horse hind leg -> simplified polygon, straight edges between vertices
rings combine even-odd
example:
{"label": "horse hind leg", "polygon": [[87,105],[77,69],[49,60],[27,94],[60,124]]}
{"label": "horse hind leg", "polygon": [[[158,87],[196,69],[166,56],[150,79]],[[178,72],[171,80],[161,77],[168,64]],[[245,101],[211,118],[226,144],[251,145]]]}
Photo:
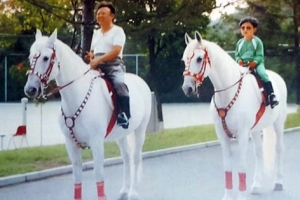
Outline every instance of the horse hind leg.
{"label": "horse hind leg", "polygon": [[123,184],[121,189],[119,193],[120,193],[118,200],[127,200],[130,187],[131,179],[130,174],[131,169],[130,168],[130,154],[132,153],[128,143],[127,137],[124,137],[116,141],[120,149],[122,158],[123,160]]}
{"label": "horse hind leg", "polygon": [[264,172],[263,157],[262,142],[262,138],[261,131],[257,132],[251,132],[251,136],[254,147],[255,163],[255,170],[253,183],[251,187],[251,193],[254,194],[260,194],[262,191]]}
{"label": "horse hind leg", "polygon": [[146,125],[141,124],[136,130],[125,138],[118,141],[121,150],[124,161],[124,181],[123,186],[120,192],[120,196],[119,200],[138,200],[139,196],[137,190],[138,184],[140,180],[142,171],[142,149],[145,139]]}
{"label": "horse hind leg", "polygon": [[94,169],[95,179],[96,183],[98,200],[106,200],[106,196],[104,190],[104,147],[104,143],[103,139],[100,134],[99,134],[91,140],[91,147],[94,163]]}
{"label": "horse hind leg", "polygon": [[141,124],[135,131],[131,138],[130,145],[131,145],[131,149],[133,149],[132,157],[133,159],[131,163],[132,169],[131,167],[132,176],[130,188],[128,196],[128,200],[135,200],[139,199],[138,193],[137,192],[138,184],[140,181],[142,173],[142,149],[144,144],[146,133],[146,125]]}
{"label": "horse hind leg", "polygon": [[140,174],[142,169],[142,148],[144,143],[145,137],[145,129],[138,128],[135,132],[123,138],[118,140],[117,142],[120,148],[124,164],[123,175],[123,185],[120,191],[120,194],[118,200],[138,200],[139,198],[137,190],[138,183],[140,178]]}
{"label": "horse hind leg", "polygon": [[285,118],[282,118],[285,116],[281,116],[274,124],[274,129],[276,134],[275,153],[275,164],[274,162],[275,168],[275,179],[274,190],[279,191],[283,190],[283,165],[282,167],[283,159],[283,153],[284,147],[283,142],[284,124]]}

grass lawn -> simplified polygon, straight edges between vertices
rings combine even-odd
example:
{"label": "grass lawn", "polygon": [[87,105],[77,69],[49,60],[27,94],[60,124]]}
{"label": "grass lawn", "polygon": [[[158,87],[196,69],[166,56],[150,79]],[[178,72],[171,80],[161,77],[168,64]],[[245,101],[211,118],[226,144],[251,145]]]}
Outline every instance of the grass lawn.
{"label": "grass lawn", "polygon": [[[0,177],[10,176],[11,175],[20,174],[37,171],[70,164],[68,156],[64,145],[55,145],[51,146],[33,147],[6,151],[0,151]],[[215,130],[213,125],[204,125],[200,126],[196,126],[172,129],[166,129],[160,133],[148,134],[147,135],[143,151],[150,151],[167,148],[210,141],[216,140]],[[115,142],[107,142],[105,145],[105,157],[108,158],[120,156],[119,148]],[[286,129],[300,126],[300,116],[297,112],[292,114],[289,114],[285,124]],[[91,150],[83,150],[83,161],[92,161],[92,155]]]}

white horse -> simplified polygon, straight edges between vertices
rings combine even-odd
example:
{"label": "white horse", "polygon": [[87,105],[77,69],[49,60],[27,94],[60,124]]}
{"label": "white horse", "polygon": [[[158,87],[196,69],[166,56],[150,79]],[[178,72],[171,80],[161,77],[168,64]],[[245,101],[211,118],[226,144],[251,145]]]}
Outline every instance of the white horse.
{"label": "white horse", "polygon": [[142,167],[142,148],[144,143],[146,128],[150,117],[151,109],[151,92],[147,84],[139,77],[133,74],[125,74],[125,81],[129,89],[130,99],[131,115],[129,129],[124,129],[112,122],[112,130],[106,138],[107,131],[114,108],[111,97],[104,80],[99,77],[99,73],[93,70],[89,70],[90,66],[84,63],[82,59],[77,55],[65,44],[57,38],[57,31],[55,30],[50,37],[42,36],[41,32],[37,30],[34,42],[31,47],[29,56],[31,67],[24,90],[28,97],[34,98],[42,95],[44,86],[48,84],[49,80],[55,79],[61,95],[61,108],[62,112],[59,119],[60,126],[65,136],[66,148],[73,167],[74,193],[74,199],[78,200],[82,198],[82,159],[81,150],[87,145],[91,148],[94,161],[94,171],[97,188],[98,200],[105,200],[106,196],[104,190],[104,170],[103,166],[104,158],[104,140],[117,140],[120,149],[124,164],[124,168],[123,185],[120,191],[120,195],[119,199],[138,199],[137,187]]}
{"label": "white horse", "polygon": [[[200,33],[195,31],[195,39],[191,39],[186,33],[185,40],[187,45],[182,58],[185,64],[184,81],[182,88],[184,92],[187,96],[197,93],[197,86],[201,85],[205,77],[209,77],[214,87],[215,92],[211,102],[211,109],[218,138],[222,147],[225,176],[225,192],[223,200],[232,200],[234,197],[233,191],[232,172],[233,165],[231,155],[231,138],[236,137],[238,145],[238,161],[237,166],[239,181],[238,200],[246,200],[246,152],[250,131],[254,146],[256,162],[255,167],[254,181],[252,185],[252,193],[260,193],[269,187],[263,187],[265,183],[264,178],[273,176],[272,183],[275,190],[282,190],[282,161],[284,124],[286,117],[286,111],[287,89],[284,81],[278,74],[267,70],[269,77],[273,84],[276,95],[280,103],[273,110],[269,106],[265,107],[265,111],[259,120],[257,116],[258,110],[263,109],[261,92],[254,76],[248,73],[248,68],[242,68],[221,48],[216,44],[202,39]],[[261,130],[263,130],[263,142],[261,135]],[[276,145],[274,141],[276,135]],[[271,151],[266,153],[268,149]]]}

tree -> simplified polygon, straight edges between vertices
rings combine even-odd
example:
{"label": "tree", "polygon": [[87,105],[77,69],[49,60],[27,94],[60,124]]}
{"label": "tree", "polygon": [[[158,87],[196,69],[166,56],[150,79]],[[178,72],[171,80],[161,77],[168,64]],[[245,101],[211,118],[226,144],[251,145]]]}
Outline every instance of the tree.
{"label": "tree", "polygon": [[[138,48],[141,52],[149,55],[149,75],[148,79],[151,87],[156,93],[158,100],[160,106],[161,102],[161,87],[163,79],[165,75],[161,73],[162,69],[170,68],[164,65],[156,59],[166,59],[170,54],[164,50],[185,46],[183,38],[185,32],[191,33],[192,31],[197,30],[204,34],[206,27],[209,22],[209,14],[215,6],[215,1],[205,0],[152,0],[148,1],[132,0],[127,0],[117,1],[113,1],[117,8],[117,24],[121,25],[125,30],[127,34],[127,42],[133,41],[138,44]],[[63,23],[60,27],[68,27],[67,31],[72,30],[75,36],[80,28],[81,39],[80,44],[83,51],[89,50],[92,33],[95,23],[94,17],[95,3],[100,2],[93,0],[84,0],[79,2],[79,0],[49,0],[45,1],[39,0],[23,0],[25,1],[15,0],[16,4],[12,4],[12,0],[8,0],[13,11],[15,5],[19,8],[24,8],[22,12],[26,10],[25,8],[35,10],[35,15],[31,14],[33,16],[40,16],[43,20],[34,22],[28,29],[34,31],[36,27],[50,23],[53,18]],[[180,58],[183,52],[177,52],[175,56],[177,61],[171,64],[180,66]],[[54,26],[60,25],[60,23],[54,23],[49,28],[43,27],[40,29],[50,30]],[[25,19],[30,21],[30,15]],[[46,15],[51,17],[51,19],[45,17]],[[175,41],[183,41],[181,42],[173,42]],[[6,6],[10,5],[7,2]],[[159,118],[162,120],[162,116]]]}
{"label": "tree", "polygon": [[236,7],[236,12],[229,15],[223,15],[219,23],[214,24],[210,27],[209,34],[210,38],[220,44],[224,49],[234,49],[236,42],[241,36],[238,24],[241,18],[248,16],[253,16],[259,19],[259,26],[257,34],[264,42],[266,67],[278,72],[285,80],[289,89],[289,101],[296,101],[299,105],[300,93],[300,70],[299,61],[300,57],[299,52],[299,33],[300,29],[299,26],[300,14],[299,1],[289,0],[279,0],[275,1],[268,0],[264,1],[252,0],[245,0],[246,4],[240,7]]}
{"label": "tree", "polygon": [[275,45],[282,44],[293,44],[293,50],[292,54],[295,63],[296,79],[294,83],[296,84],[296,103],[300,106],[300,51],[299,47],[300,29],[300,0],[277,0],[275,4],[274,1],[268,0],[264,1],[250,0],[245,0],[249,5],[248,11],[256,15],[265,20],[263,23],[267,25],[269,30],[268,36],[269,40],[267,41],[276,41]]}
{"label": "tree", "polygon": [[[30,46],[34,40],[34,34],[37,28],[41,29],[45,33],[51,33],[56,28],[62,28],[66,35],[70,35],[70,33],[65,31],[64,27],[67,27],[65,21],[56,17],[56,15],[60,15],[64,18],[68,18],[71,14],[68,10],[68,0],[62,0],[58,1],[50,0],[46,2],[54,4],[53,8],[46,6],[44,1],[32,1],[38,6],[32,6],[28,1],[10,0],[5,1],[0,1],[0,8],[1,12],[0,17],[0,37],[1,59],[0,61],[3,65],[0,66],[0,76],[4,77],[4,64],[8,64],[9,72],[7,77],[8,81],[8,89],[11,91],[8,100],[19,100],[20,96],[23,96],[24,76],[26,69],[20,70],[15,70],[17,64],[27,59]],[[0,97],[4,96],[4,88],[0,87]],[[47,11],[48,10],[56,10],[54,14]],[[45,5],[45,9],[41,9],[40,3],[41,4]],[[0,78],[2,82],[4,86],[4,78]],[[8,59],[6,63],[3,62],[4,58]]]}
{"label": "tree", "polygon": [[162,62],[157,58],[160,56],[167,57],[169,53],[164,51],[172,46],[175,50],[179,46],[185,46],[183,38],[185,31],[189,33],[196,30],[204,32],[209,20],[208,15],[215,6],[215,1],[197,0],[153,0],[147,1],[129,0],[127,1],[114,1],[114,2],[118,9],[117,21],[126,31],[129,39],[137,41],[146,48],[149,56],[149,73],[148,79],[151,87],[156,94],[158,105],[159,120],[163,122],[161,106],[162,100],[162,92],[160,89],[164,84],[164,80],[173,73],[160,73],[163,71],[172,71],[174,67],[180,66],[180,61],[182,54],[178,55],[176,62],[171,64],[171,66],[162,65]]}

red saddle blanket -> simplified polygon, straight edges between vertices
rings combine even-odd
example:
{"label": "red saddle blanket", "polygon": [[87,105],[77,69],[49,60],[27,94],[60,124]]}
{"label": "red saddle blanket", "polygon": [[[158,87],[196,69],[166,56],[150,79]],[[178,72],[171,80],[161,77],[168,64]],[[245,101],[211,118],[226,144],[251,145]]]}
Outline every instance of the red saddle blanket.
{"label": "red saddle blanket", "polygon": [[261,105],[256,115],[256,119],[254,125],[253,124],[252,129],[258,122],[264,113],[265,111],[266,106],[268,106],[267,95],[264,89],[262,81],[256,72],[257,71],[251,70],[251,74],[255,77],[259,88],[261,92],[261,98],[262,96]]}

